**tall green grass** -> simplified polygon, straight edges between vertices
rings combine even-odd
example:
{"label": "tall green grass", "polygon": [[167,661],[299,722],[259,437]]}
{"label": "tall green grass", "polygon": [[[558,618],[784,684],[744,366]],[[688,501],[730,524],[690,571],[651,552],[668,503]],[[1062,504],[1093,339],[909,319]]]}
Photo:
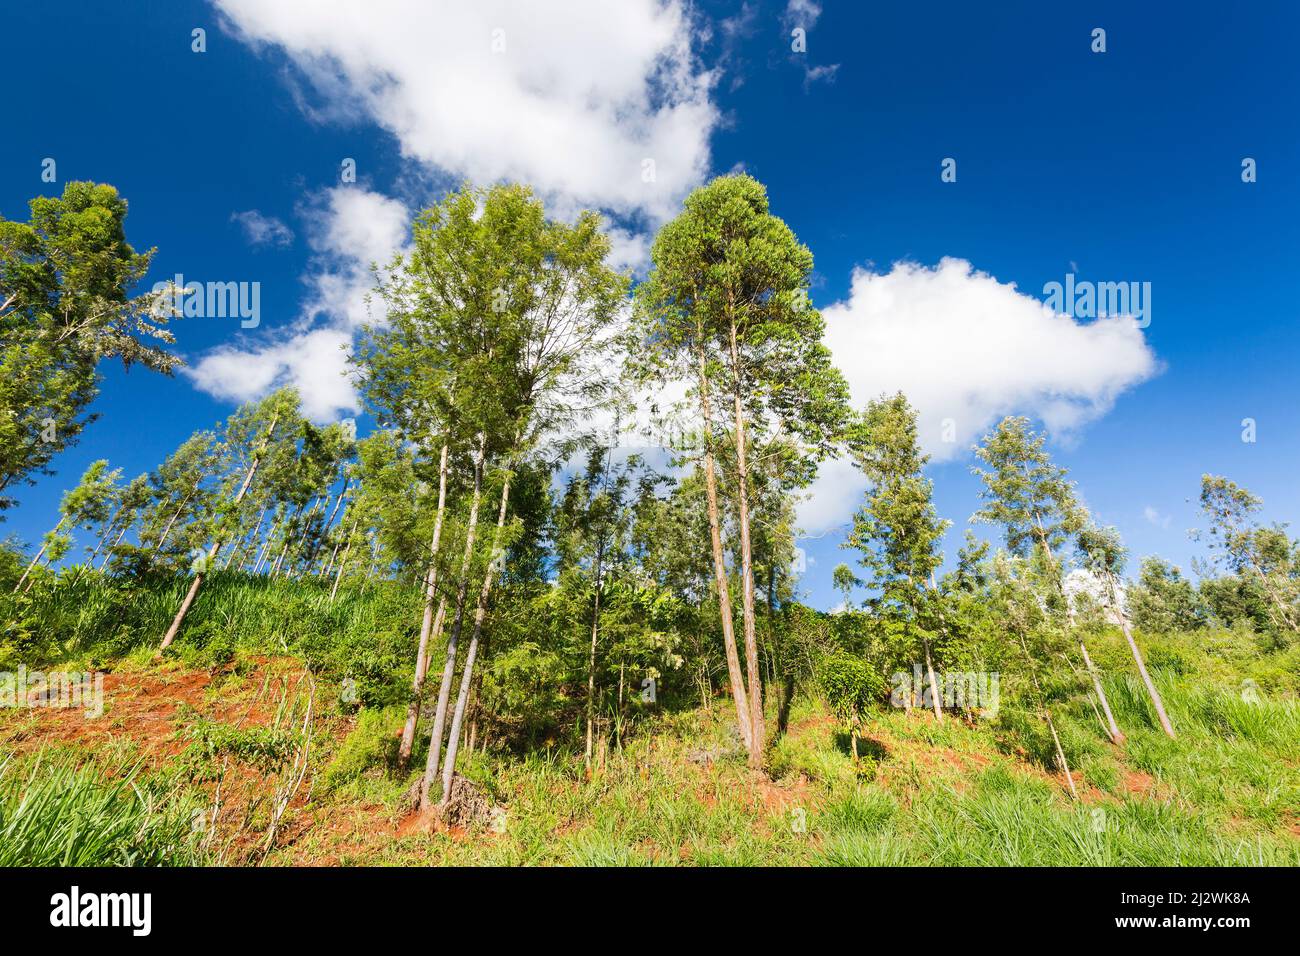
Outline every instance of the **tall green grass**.
{"label": "tall green grass", "polygon": [[204,861],[192,822],[196,806],[171,794],[157,792],[131,772],[111,780],[89,768],[79,767],[68,756],[38,756],[24,775],[19,773],[12,758],[0,767],[0,867],[25,866],[139,866],[198,865]]}

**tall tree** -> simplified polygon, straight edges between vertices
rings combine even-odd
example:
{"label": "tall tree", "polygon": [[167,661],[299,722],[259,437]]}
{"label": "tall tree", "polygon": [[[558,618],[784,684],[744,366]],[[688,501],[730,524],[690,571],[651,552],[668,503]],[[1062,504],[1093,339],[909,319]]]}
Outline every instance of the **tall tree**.
{"label": "tall tree", "polygon": [[223,444],[227,473],[224,483],[230,496],[223,507],[207,522],[211,543],[205,558],[195,564],[192,581],[172,622],[162,639],[158,652],[166,650],[175,639],[210,569],[211,562],[231,535],[232,517],[236,515],[264,460],[275,462],[290,456],[303,422],[299,410],[299,397],[294,389],[281,389],[258,402],[242,406],[227,422]]}
{"label": "tall tree", "polygon": [[919,639],[925,659],[935,719],[942,720],[941,701],[934,668],[930,634],[925,620],[927,584],[933,585],[935,570],[943,560],[937,546],[951,523],[938,518],[932,502],[932,482],[922,474],[929,457],[921,451],[917,437],[917,416],[904,394],[869,402],[850,446],[855,461],[869,483],[864,503],[854,517],[853,526],[843,546],[859,550],[862,565],[870,571],[869,583],[879,591],[877,606],[882,614],[900,617],[899,623]]}
{"label": "tall tree", "polygon": [[60,197],[39,197],[30,201],[30,220],[25,223],[0,219],[0,511],[14,503],[9,493],[16,484],[50,472],[52,458],[75,440],[94,417],[86,412],[98,392],[97,366],[102,358],[119,358],[127,368],[136,363],[168,375],[182,360],[149,340],[170,344],[174,340],[163,325],[176,314],[163,293],[130,294],[147,272],[152,251],[138,255],[125,239],[127,204],[112,186],[85,182],[69,182]]}
{"label": "tall tree", "polygon": [[[1070,629],[1074,631],[1074,608],[1064,589],[1061,566],[1055,553],[1084,525],[1084,514],[1064,468],[1054,465],[1044,447],[1046,436],[1032,432],[1025,417],[1006,417],[974,452],[985,467],[972,469],[985,482],[981,494],[987,504],[974,515],[976,520],[1002,525],[1008,550],[1023,558],[1033,547],[1041,548],[1050,581],[1050,598],[1063,606]],[[1124,741],[1108,701],[1099,673],[1080,631],[1077,643],[1104,715],[1108,734],[1115,745]]]}
{"label": "tall tree", "polygon": [[[760,435],[787,435],[800,439],[803,456],[814,459],[829,452],[847,417],[847,387],[822,342],[824,323],[807,296],[813,258],[782,220],[770,213],[765,188],[750,176],[722,176],[689,195],[682,213],[662,228],[652,247],[653,272],[637,290],[641,318],[635,350],[639,370],[651,378],[691,381],[698,408],[717,586],[728,666],[741,732],[748,743],[751,767],[761,766],[765,741],[762,683],[758,658],[751,516],[753,452]],[[742,682],[736,651],[721,538],[714,461],[724,405],[730,405],[727,462],[735,476],[742,615],[746,675]]]}
{"label": "tall tree", "polygon": [[1203,475],[1200,497],[1202,510],[1209,519],[1209,545],[1216,559],[1222,561],[1233,573],[1253,580],[1264,593],[1269,617],[1274,627],[1282,631],[1300,631],[1300,550],[1293,545],[1284,525],[1260,526],[1253,518],[1262,506],[1262,500],[1226,477]]}

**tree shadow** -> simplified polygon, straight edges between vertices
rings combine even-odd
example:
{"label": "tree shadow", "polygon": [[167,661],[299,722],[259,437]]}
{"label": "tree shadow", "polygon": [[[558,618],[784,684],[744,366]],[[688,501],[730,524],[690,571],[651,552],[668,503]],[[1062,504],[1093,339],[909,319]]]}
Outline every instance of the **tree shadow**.
{"label": "tree shadow", "polygon": [[[889,755],[889,750],[883,742],[871,737],[858,734],[857,747],[859,758],[869,757],[878,762],[885,760]],[[853,757],[852,738],[850,732],[842,730],[836,733],[834,742],[837,749],[846,756]]]}

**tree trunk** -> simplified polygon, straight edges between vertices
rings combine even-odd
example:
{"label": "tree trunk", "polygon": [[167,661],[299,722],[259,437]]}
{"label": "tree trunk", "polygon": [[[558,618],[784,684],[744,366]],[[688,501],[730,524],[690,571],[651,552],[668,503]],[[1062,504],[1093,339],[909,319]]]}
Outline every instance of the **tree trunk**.
{"label": "tree trunk", "polygon": [[[259,517],[253,529],[246,536],[242,537],[232,549],[224,565],[223,570],[229,569],[235,562],[235,558],[241,554],[245,545],[250,541],[258,541],[258,535],[268,509],[269,505],[263,507],[259,513]],[[242,559],[237,569],[242,570],[243,564]]]}
{"label": "tree trunk", "polygon": [[751,730],[750,767],[756,769],[761,768],[765,739],[762,688],[757,648],[753,573],[749,510],[749,489],[745,421],[741,392],[741,372],[734,320],[731,326],[731,351],[734,377],[733,392],[737,462],[737,496],[742,568],[742,607]]}
{"label": "tree trunk", "polygon": [[[159,652],[167,649],[174,640],[195,598],[204,578],[204,572],[200,571],[195,574],[194,580],[173,621],[165,635],[159,648]],[[272,417],[271,424],[252,462],[239,491],[233,502],[236,507],[242,502],[252,482],[260,463],[262,454],[278,421],[278,415]],[[209,563],[220,549],[222,543],[219,538],[212,545],[208,553]]]}
{"label": "tree trunk", "polygon": [[[427,668],[429,640],[433,625],[434,603],[437,587],[437,561],[445,509],[448,463],[448,444],[444,442],[441,450],[439,470],[439,492],[437,510],[430,548],[430,565],[425,576],[425,592],[420,634],[412,696],[398,754],[399,768],[404,770],[409,760],[417,727],[421,696]],[[445,601],[440,603],[438,617],[442,616]]]}
{"label": "tree trunk", "polygon": [[118,545],[129,529],[131,525],[124,525],[113,543],[105,554],[100,566],[101,572],[108,562],[111,556],[113,551]]}
{"label": "tree trunk", "polygon": [[[48,543],[44,542],[41,547],[16,584],[12,593],[17,593],[41,559],[48,547]],[[51,533],[56,534],[66,521],[66,517],[62,517]]]}
{"label": "tree trunk", "polygon": [[1112,603],[1121,622],[1121,627],[1164,732],[1172,739],[1176,736],[1170,720],[1165,710],[1162,700],[1146,667],[1144,658],[1133,636],[1127,613],[1119,604],[1113,575],[1108,574],[1107,581]]}
{"label": "tree trunk", "polygon": [[932,662],[929,641],[924,639],[923,643],[932,703],[932,709],[939,724],[943,721],[941,701],[935,673]]}
{"label": "tree trunk", "polygon": [[498,566],[504,564],[504,554],[498,552],[507,510],[511,480],[508,473],[503,484],[497,524],[494,533],[491,555],[478,598],[473,631],[466,655],[456,707],[448,737],[448,749],[442,772],[443,796],[439,806],[444,806],[450,793],[450,785],[455,768],[459,735],[465,712],[490,591]]}
{"label": "tree trunk", "polygon": [[152,551],[155,557],[165,543],[175,522],[183,511],[185,506],[193,496],[194,492],[190,490],[182,500],[181,503],[166,524],[157,544],[153,546]]}
{"label": "tree trunk", "polygon": [[586,737],[584,757],[585,770],[590,777],[593,751],[595,704],[595,679],[601,594],[601,568],[603,556],[603,540],[598,544],[595,569],[595,587],[589,656],[586,710]]}
{"label": "tree trunk", "polygon": [[[595,679],[604,555],[606,542],[604,533],[609,529],[602,527],[598,537],[594,571],[594,596],[589,661],[586,710],[587,716],[584,762],[588,777],[591,772],[593,749],[595,706]],[[612,458],[613,439],[607,451],[602,493],[607,495]],[[617,439],[618,423],[616,418],[613,440]]]}
{"label": "tree trunk", "polygon": [[[1114,745],[1121,745],[1127,739],[1118,727],[1100,679],[1100,672],[1093,664],[1083,638],[1079,635],[1079,641],[1086,667],[1092,680],[1095,692],[1099,699],[1108,724],[1108,732]],[[1065,593],[1063,581],[1057,570],[1056,560],[1046,537],[1041,518],[1036,515],[1039,539],[1053,570],[1053,576],[1067,611],[1069,628],[1075,630],[1075,615],[1069,596]]]}
{"label": "tree trunk", "polygon": [[699,353],[699,389],[702,414],[707,505],[715,578],[728,674],[741,737],[747,749],[752,751],[753,734],[751,728],[750,711],[734,633],[734,624],[721,535],[715,465],[712,450],[712,431],[711,404],[708,397],[704,352],[701,346]]}
{"label": "tree trunk", "polygon": [[352,538],[355,533],[358,522],[355,518],[353,525],[348,534],[347,542],[343,554],[340,559],[335,579],[331,591],[329,599],[330,605],[334,602],[340,583],[341,579],[352,544]]}
{"label": "tree trunk", "polygon": [[447,647],[434,720],[430,735],[430,742],[424,775],[421,781],[419,806],[422,811],[430,806],[430,788],[438,773],[451,686],[454,676],[460,635],[462,627],[480,503],[487,436],[481,433],[475,463],[474,479],[469,520],[457,587],[455,610]]}
{"label": "tree trunk", "polygon": [[1101,684],[1099,672],[1093,663],[1085,643],[1080,637],[1079,645],[1086,668],[1091,678],[1105,717],[1107,731],[1113,743],[1120,745],[1125,742],[1125,737],[1119,729]]}

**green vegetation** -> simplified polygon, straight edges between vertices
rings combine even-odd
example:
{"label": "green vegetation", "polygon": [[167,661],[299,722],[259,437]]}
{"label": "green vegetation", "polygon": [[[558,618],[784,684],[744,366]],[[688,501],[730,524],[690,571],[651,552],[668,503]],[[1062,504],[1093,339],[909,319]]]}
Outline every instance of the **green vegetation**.
{"label": "green vegetation", "polygon": [[[309,422],[293,389],[277,390],[185,440],[155,469],[128,482],[102,459],[66,495],[40,548],[0,547],[0,742],[0,862],[283,864],[301,863],[1083,865],[1296,864],[1300,842],[1300,547],[1282,524],[1259,524],[1262,501],[1222,476],[1202,480],[1209,562],[1193,580],[1154,557],[1125,588],[1127,554],[1117,531],[1094,523],[1075,485],[1025,418],[1005,418],[973,449],[985,499],[974,519],[997,529],[1003,546],[970,535],[949,564],[913,405],[900,393],[852,409],[808,294],[813,261],[750,176],[730,176],[701,187],[653,244],[653,271],[638,287],[606,266],[610,245],[594,213],[556,223],[526,186],[461,187],[416,220],[409,252],[376,270],[387,323],[363,330],[350,370],[378,427],[360,438],[351,423]],[[51,320],[33,296],[96,288],[122,319],[144,305],[122,286],[145,265],[119,237],[125,207],[107,187],[71,188],[65,203],[95,200],[108,248],[81,261],[4,223],[0,319],[42,331]],[[833,571],[844,605],[826,614],[799,602],[795,498],[831,454],[852,460],[868,485],[845,546],[856,558]],[[16,690],[19,672],[107,671],[100,718],[56,707],[57,682]],[[93,362],[70,332],[61,359],[81,371],[63,417],[72,422],[93,392]],[[96,332],[126,359],[171,366],[110,323]],[[48,466],[39,455],[4,463],[0,487]],[[629,434],[666,454],[626,453]]]}

